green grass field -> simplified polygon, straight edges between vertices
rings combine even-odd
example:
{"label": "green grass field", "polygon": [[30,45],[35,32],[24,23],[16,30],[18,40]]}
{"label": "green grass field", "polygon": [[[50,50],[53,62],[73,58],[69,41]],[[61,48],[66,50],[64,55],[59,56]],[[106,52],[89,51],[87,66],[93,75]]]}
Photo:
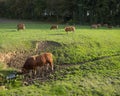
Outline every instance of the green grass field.
{"label": "green grass field", "polygon": [[[76,25],[76,30],[73,34],[71,31],[68,35],[64,30],[65,25],[59,25],[59,29],[57,30],[50,30],[50,26],[51,24],[40,23],[36,22],[25,22],[26,28],[26,30],[22,30],[18,32],[16,29],[16,24],[18,24],[14,22],[12,23],[1,23],[0,26],[0,52],[4,53],[7,52],[12,52],[16,50],[18,51],[23,50],[28,50],[28,51],[35,48],[35,44],[32,42],[37,41],[53,41],[58,43],[62,45],[62,46],[45,50],[52,52],[54,56],[54,63],[55,65],[66,64],[71,65],[72,63],[72,66],[64,68],[61,70],[57,71],[53,74],[51,76],[52,79],[48,81],[42,82],[36,81],[36,83],[30,86],[22,86],[20,81],[18,80],[13,83],[7,85],[6,86],[10,85],[9,86],[9,90],[0,92],[0,96],[55,96],[120,96],[120,41],[120,28],[116,28],[110,29],[106,28],[92,29],[91,30],[89,26],[82,26]],[[1,71],[6,70],[8,71],[12,69],[2,69],[2,67],[3,63],[0,64]]]}

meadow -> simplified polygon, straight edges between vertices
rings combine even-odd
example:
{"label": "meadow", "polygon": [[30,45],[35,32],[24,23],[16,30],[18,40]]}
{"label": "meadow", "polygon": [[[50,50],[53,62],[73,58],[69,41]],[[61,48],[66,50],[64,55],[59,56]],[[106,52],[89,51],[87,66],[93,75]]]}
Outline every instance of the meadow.
{"label": "meadow", "polygon": [[[24,86],[22,85],[20,79],[5,85],[9,88],[5,91],[1,90],[0,92],[0,96],[55,96],[120,96],[120,41],[120,28],[114,28],[110,29],[103,27],[96,29],[92,29],[88,26],[84,26],[76,25],[76,31],[73,33],[71,32],[67,34],[64,30],[65,25],[59,25],[59,28],[56,30],[50,30],[50,28],[51,24],[39,22],[24,22],[26,26],[26,30],[17,31],[16,28],[17,22],[10,22],[6,23],[0,23],[0,52],[3,53],[25,50],[29,51],[35,49],[35,43],[32,42],[41,41],[49,41],[56,42],[61,45],[59,47],[49,48],[49,46],[47,46],[46,50],[39,52],[43,52],[48,51],[53,53],[54,57],[54,62],[55,66],[64,66],[61,70],[57,70],[50,76],[50,80],[45,81],[43,82],[37,81],[33,84],[29,86]],[[0,70],[1,74],[5,76],[8,71],[8,73],[13,70],[10,68],[3,69],[4,64],[0,62]],[[67,66],[65,68],[64,65],[65,65]],[[7,72],[2,72],[5,71]]]}

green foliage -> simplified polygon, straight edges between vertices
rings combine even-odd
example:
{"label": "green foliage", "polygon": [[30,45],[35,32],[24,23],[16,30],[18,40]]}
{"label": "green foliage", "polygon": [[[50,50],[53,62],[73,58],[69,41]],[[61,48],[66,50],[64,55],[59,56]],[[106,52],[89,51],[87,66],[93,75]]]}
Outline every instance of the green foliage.
{"label": "green foliage", "polygon": [[80,24],[87,24],[100,23],[102,24],[107,23],[110,25],[119,25],[120,23],[120,8],[119,4],[120,4],[119,0],[81,0],[71,0],[73,1],[65,0],[57,0],[57,3],[56,0],[3,0],[1,1],[0,2],[0,16],[3,17],[11,18],[26,19],[42,20],[46,21],[46,20],[50,21],[54,21],[67,23],[67,22],[71,24],[79,23]]}

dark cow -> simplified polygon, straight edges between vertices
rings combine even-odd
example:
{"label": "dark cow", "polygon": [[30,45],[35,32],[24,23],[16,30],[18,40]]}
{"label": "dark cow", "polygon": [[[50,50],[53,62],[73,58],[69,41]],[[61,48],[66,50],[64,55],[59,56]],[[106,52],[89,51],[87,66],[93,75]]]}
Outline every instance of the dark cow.
{"label": "dark cow", "polygon": [[50,28],[50,30],[54,29],[58,29],[58,25],[52,25]]}
{"label": "dark cow", "polygon": [[19,31],[20,30],[24,30],[25,28],[25,24],[21,23],[17,25],[17,30]]}
{"label": "dark cow", "polygon": [[65,26],[65,31],[68,33],[70,31],[74,32],[75,31],[75,27],[73,26],[67,26],[66,28]]}
{"label": "dark cow", "polygon": [[[22,73],[27,73],[31,70],[33,70],[34,74],[36,74],[37,67],[43,68],[42,67],[48,69],[48,68],[48,64],[53,72],[53,58],[51,53],[44,53],[40,55],[35,55],[28,58],[27,59],[24,64],[22,68]],[[46,67],[47,67],[47,68],[46,68]]]}

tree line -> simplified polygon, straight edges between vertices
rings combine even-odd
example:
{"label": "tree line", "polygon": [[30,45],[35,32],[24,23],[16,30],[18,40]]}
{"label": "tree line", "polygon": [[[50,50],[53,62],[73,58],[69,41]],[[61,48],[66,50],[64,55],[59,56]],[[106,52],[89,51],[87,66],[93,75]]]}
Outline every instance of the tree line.
{"label": "tree line", "polygon": [[0,17],[12,18],[23,19],[44,20],[42,21],[53,21],[61,23],[66,23],[73,24],[77,23],[78,24],[86,24],[101,23],[101,24],[105,23],[113,25],[120,25],[120,0],[0,0]]}

